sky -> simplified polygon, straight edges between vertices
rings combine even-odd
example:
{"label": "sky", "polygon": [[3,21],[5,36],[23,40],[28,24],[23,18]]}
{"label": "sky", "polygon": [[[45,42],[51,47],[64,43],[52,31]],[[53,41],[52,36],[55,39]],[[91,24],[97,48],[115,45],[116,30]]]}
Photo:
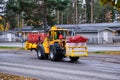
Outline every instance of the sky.
{"label": "sky", "polygon": [[83,0],[83,4],[85,4],[85,0]]}
{"label": "sky", "polygon": [[[1,5],[0,3],[0,7],[3,7],[5,5]],[[0,12],[4,11],[1,9],[0,9]],[[0,15],[5,15],[2,13],[1,12]],[[5,0],[5,2],[7,1],[9,0]]]}

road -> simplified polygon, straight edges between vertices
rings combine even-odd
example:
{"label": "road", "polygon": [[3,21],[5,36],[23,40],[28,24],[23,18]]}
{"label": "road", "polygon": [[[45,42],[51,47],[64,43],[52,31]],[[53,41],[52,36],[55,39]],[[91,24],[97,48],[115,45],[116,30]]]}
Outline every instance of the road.
{"label": "road", "polygon": [[[36,58],[36,54],[34,52],[26,51],[0,51],[0,72],[4,72],[18,75],[27,76],[40,79],[41,80],[120,80],[120,65],[119,63],[115,63],[98,60],[91,60],[82,58],[77,62],[70,62],[69,58],[65,58],[63,61],[55,62],[47,60],[39,60]],[[116,58],[120,59],[120,56],[116,56]]]}

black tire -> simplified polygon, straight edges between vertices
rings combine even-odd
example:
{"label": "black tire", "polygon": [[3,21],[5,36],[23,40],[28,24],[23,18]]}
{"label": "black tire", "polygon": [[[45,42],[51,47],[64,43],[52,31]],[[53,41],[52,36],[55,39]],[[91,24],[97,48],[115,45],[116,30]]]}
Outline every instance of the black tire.
{"label": "black tire", "polygon": [[40,44],[37,48],[37,58],[40,59],[44,59],[45,57],[44,47],[41,45]]}
{"label": "black tire", "polygon": [[48,59],[48,54],[45,54],[45,58]]}
{"label": "black tire", "polygon": [[70,57],[71,61],[78,61],[79,57]]}
{"label": "black tire", "polygon": [[59,43],[57,41],[56,43],[55,41],[54,46],[56,50],[56,54],[57,60],[62,60],[63,58],[64,56],[65,58],[65,50],[61,49],[61,47]]}
{"label": "black tire", "polygon": [[50,47],[50,51],[49,58],[50,60],[55,61],[57,60],[56,54],[56,50],[54,45],[51,45]]}

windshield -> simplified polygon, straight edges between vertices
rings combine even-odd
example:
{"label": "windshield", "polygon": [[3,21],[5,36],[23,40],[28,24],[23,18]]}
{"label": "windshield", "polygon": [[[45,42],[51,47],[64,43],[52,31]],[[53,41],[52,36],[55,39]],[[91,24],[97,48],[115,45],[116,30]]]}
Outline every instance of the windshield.
{"label": "windshield", "polygon": [[67,31],[65,30],[55,30],[55,39],[60,39],[60,37],[64,39],[66,39],[67,33]]}

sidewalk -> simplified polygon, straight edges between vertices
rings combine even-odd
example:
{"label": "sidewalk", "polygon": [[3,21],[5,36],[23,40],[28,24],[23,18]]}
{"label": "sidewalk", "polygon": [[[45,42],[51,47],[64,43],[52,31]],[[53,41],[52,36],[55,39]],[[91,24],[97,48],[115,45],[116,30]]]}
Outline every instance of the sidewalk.
{"label": "sidewalk", "polygon": [[0,46],[7,46],[18,47],[23,48],[25,44],[26,43],[16,42],[0,42]]}
{"label": "sidewalk", "polygon": [[106,47],[104,46],[109,47],[120,47],[120,43],[115,43],[113,44],[87,44],[87,46],[103,46]]}

